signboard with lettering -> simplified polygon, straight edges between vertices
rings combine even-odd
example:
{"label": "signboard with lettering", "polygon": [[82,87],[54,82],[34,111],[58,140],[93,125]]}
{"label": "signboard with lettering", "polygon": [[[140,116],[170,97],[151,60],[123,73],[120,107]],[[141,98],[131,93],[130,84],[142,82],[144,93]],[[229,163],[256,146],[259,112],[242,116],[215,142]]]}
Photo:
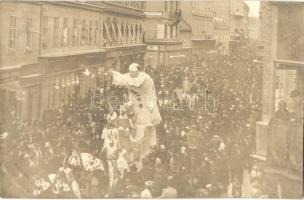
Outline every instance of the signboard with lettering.
{"label": "signboard with lettering", "polygon": [[147,50],[156,51],[158,50],[158,46],[156,45],[147,45]]}

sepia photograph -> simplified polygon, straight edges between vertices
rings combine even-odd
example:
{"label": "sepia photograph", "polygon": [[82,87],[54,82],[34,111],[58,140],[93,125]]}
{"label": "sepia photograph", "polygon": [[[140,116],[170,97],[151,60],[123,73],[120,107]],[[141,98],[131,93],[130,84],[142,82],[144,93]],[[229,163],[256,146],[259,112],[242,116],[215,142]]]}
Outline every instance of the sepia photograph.
{"label": "sepia photograph", "polygon": [[165,198],[230,198],[303,199],[303,127],[304,105],[304,1],[294,0],[146,0],[129,1],[103,0],[0,0],[0,198],[61,199],[81,199],[122,198],[128,199]]}

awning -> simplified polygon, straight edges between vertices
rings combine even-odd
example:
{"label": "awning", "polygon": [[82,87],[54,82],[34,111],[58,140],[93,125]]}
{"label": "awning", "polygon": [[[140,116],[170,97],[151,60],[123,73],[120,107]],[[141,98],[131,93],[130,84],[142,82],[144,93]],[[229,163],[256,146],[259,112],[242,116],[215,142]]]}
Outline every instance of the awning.
{"label": "awning", "polygon": [[300,69],[304,70],[304,61],[300,61],[288,60],[275,59],[274,62],[276,65],[277,69]]}
{"label": "awning", "polygon": [[15,81],[13,82],[9,82],[1,84],[0,85],[0,89],[2,89],[13,92],[20,91],[23,89],[19,82],[20,81]]}
{"label": "awning", "polygon": [[41,55],[40,57],[45,58],[51,58],[62,57],[71,56],[87,54],[96,53],[101,53],[105,52],[105,49],[92,49],[88,50],[72,51],[62,51],[51,53],[46,53]]}

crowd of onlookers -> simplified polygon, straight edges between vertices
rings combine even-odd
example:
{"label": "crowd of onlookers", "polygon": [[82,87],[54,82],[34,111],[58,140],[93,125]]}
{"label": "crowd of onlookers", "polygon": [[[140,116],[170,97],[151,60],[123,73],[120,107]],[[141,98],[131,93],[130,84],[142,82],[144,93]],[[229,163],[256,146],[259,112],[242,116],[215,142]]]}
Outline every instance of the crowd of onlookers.
{"label": "crowd of onlookers", "polygon": [[[250,155],[253,150],[255,138],[255,122],[261,114],[261,96],[262,72],[260,67],[252,62],[253,54],[247,56],[219,56],[214,59],[209,59],[186,66],[180,65],[157,69],[151,68],[148,72],[154,80],[157,93],[159,106],[163,120],[162,124],[157,127],[158,145],[151,147],[151,152],[142,160],[140,166],[126,155],[126,149],[122,148],[111,142],[104,148],[106,139],[104,130],[108,128],[113,111],[107,107],[92,107],[92,96],[101,94],[106,91],[98,87],[95,92],[89,92],[87,97],[82,99],[76,94],[71,97],[68,103],[58,108],[52,108],[44,111],[41,121],[32,123],[14,121],[14,112],[11,113],[11,126],[1,128],[1,174],[3,182],[1,194],[5,197],[39,197],[43,198],[74,197],[81,198],[102,197],[215,197],[231,195],[237,197],[241,196],[242,174],[244,168],[251,169]],[[232,185],[232,194],[227,194],[227,188]],[[121,113],[116,110],[116,114],[120,117]]]}

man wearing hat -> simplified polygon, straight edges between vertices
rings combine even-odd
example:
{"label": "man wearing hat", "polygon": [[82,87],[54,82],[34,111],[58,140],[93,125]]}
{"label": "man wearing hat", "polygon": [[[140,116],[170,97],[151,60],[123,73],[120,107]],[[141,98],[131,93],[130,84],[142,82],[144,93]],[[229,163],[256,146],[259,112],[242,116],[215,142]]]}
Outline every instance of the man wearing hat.
{"label": "man wearing hat", "polygon": [[128,90],[129,96],[129,100],[134,110],[135,115],[133,119],[134,125],[135,130],[138,137],[137,143],[140,147],[140,158],[142,158],[150,151],[150,147],[156,144],[156,127],[162,120],[158,108],[157,104],[157,100],[154,83],[152,78],[147,74],[138,70],[140,65],[136,63],[132,63],[129,67],[129,73],[123,74],[116,71],[112,71],[112,84],[114,85],[126,87]]}

